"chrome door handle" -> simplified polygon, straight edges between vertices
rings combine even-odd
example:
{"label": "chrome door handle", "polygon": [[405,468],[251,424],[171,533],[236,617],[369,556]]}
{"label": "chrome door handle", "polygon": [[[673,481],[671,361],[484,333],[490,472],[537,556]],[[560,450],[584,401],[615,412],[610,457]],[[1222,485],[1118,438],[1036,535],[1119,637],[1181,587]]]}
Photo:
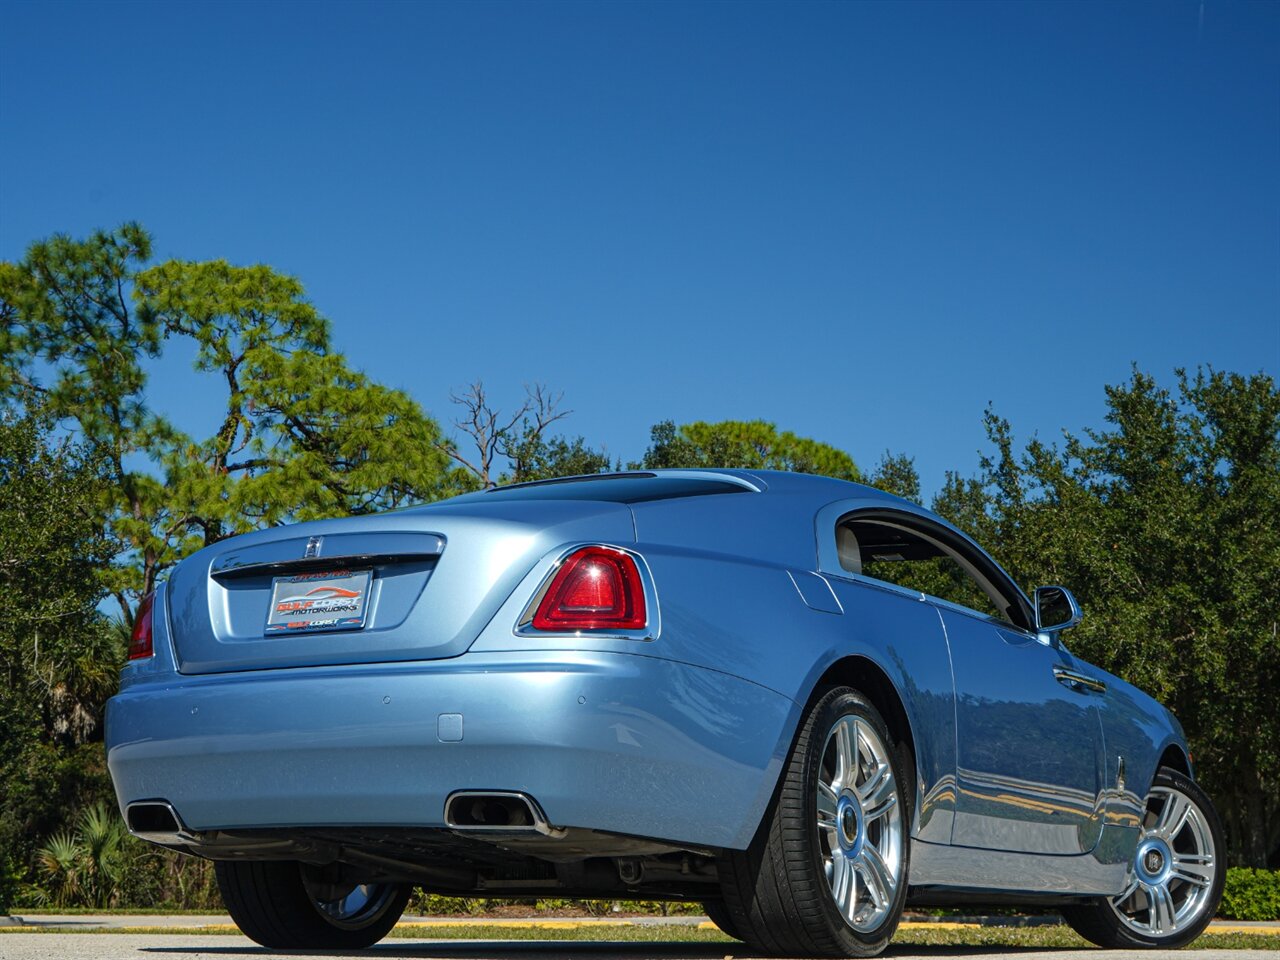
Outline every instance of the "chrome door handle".
{"label": "chrome door handle", "polygon": [[1105,682],[1060,666],[1053,666],[1054,677],[1065,686],[1077,692],[1085,692],[1104,693],[1107,688]]}

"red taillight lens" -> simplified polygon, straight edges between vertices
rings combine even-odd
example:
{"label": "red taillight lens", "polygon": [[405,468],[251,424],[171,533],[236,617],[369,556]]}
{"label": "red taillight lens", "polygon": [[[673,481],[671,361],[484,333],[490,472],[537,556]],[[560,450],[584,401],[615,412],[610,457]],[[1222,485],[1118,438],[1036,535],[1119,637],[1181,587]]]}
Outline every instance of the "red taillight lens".
{"label": "red taillight lens", "polygon": [[128,659],[133,660],[153,656],[153,614],[154,592],[150,592],[144,597],[137,611],[128,652]]}
{"label": "red taillight lens", "polygon": [[553,631],[642,629],[648,624],[643,585],[635,560],[623,551],[593,545],[577,551],[565,559],[542,599],[533,618],[532,625],[535,629]]}

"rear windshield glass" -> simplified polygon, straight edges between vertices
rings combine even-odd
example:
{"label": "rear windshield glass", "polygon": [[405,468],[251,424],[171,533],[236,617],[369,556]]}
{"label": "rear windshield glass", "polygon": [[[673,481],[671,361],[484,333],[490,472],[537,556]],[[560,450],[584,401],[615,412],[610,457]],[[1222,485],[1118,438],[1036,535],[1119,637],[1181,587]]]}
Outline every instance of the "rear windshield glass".
{"label": "rear windshield glass", "polygon": [[488,502],[518,500],[559,500],[604,501],[629,504],[658,500],[705,495],[750,492],[748,488],[734,482],[684,477],[666,477],[642,472],[594,477],[543,481],[509,486],[467,495],[456,499],[474,502]]}

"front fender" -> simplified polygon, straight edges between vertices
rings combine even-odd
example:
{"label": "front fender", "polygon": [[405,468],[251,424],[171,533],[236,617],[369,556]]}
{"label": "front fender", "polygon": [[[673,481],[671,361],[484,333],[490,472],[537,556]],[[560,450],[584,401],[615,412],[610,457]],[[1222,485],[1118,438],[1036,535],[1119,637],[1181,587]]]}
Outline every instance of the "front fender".
{"label": "front fender", "polygon": [[1180,725],[1165,707],[1137,688],[1117,677],[1107,675],[1108,687],[1102,710],[1104,741],[1104,776],[1107,823],[1134,830],[1135,834],[1145,812],[1147,798],[1160,765],[1160,759],[1169,747],[1175,747],[1186,757],[1189,753]]}

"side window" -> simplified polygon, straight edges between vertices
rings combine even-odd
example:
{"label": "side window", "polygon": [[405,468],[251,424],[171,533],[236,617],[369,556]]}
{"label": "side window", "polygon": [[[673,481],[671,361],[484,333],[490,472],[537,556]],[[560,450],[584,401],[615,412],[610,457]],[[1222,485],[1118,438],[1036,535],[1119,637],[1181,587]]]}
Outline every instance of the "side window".
{"label": "side window", "polygon": [[840,565],[848,571],[907,588],[963,606],[993,618],[1018,624],[1023,618],[1016,600],[1005,597],[969,562],[953,548],[923,532],[883,519],[860,519],[855,517],[843,520],[835,532]]}

